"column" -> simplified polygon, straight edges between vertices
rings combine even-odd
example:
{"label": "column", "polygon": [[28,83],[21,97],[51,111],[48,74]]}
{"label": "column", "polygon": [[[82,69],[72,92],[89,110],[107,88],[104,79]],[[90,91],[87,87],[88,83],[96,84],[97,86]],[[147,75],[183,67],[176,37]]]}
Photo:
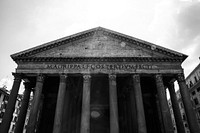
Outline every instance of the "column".
{"label": "column", "polygon": [[170,95],[171,100],[172,102],[172,106],[173,110],[176,123],[178,133],[185,133],[185,129],[183,123],[180,110],[179,105],[177,99],[177,98],[174,87],[174,83],[169,83],[168,87]]}
{"label": "column", "polygon": [[143,102],[141,88],[140,81],[140,77],[137,73],[136,75],[133,75],[133,83],[135,94],[136,103],[137,117],[138,129],[138,133],[145,133],[147,132],[146,127],[146,123],[144,111]]}
{"label": "column", "polygon": [[31,109],[28,123],[27,128],[27,133],[34,133],[36,129],[35,130],[37,120],[37,116],[39,108],[41,96],[42,96],[42,91],[43,87],[44,77],[43,75],[38,75],[37,78],[36,84],[34,92],[34,97],[33,102],[31,106]]}
{"label": "column", "polygon": [[162,118],[162,114],[160,106],[160,101],[159,103],[158,95],[154,96],[156,97],[156,105],[158,113],[159,121],[160,123],[161,133],[165,133],[164,128],[164,123]]}
{"label": "column", "polygon": [[61,133],[62,121],[63,108],[64,104],[65,95],[66,89],[66,82],[67,76],[65,75],[61,75],[60,78],[60,83],[58,93],[57,100],[56,109],[54,122],[53,133]]}
{"label": "column", "polygon": [[81,122],[81,129],[80,133],[90,133],[90,92],[91,80],[91,76],[89,75],[84,75],[83,78],[84,78],[83,81],[84,79],[83,88],[82,103],[82,107]]}
{"label": "column", "polygon": [[1,107],[1,103],[3,102],[4,94],[2,92],[0,95],[0,109]]}
{"label": "column", "polygon": [[20,112],[18,116],[18,119],[16,124],[15,133],[22,133],[23,131],[24,124],[26,117],[28,107],[29,103],[31,89],[30,82],[28,81],[24,83],[25,89],[23,98],[22,103],[20,108]]}
{"label": "column", "polygon": [[160,75],[156,75],[156,82],[157,90],[159,101],[161,108],[162,117],[164,126],[164,129],[166,133],[174,133],[172,122],[169,108],[165,92],[164,84],[163,83],[162,76]]}
{"label": "column", "polygon": [[110,133],[119,133],[119,129],[118,116],[118,109],[117,94],[116,79],[116,75],[112,75],[114,74],[110,75],[109,76],[109,95],[110,111]]}
{"label": "column", "polygon": [[187,118],[189,126],[191,133],[199,133],[200,129],[198,125],[197,119],[193,108],[191,103],[190,98],[189,92],[185,82],[184,74],[182,73],[180,74],[178,74],[177,77],[178,82],[180,91],[182,98],[183,103],[184,105]]}
{"label": "column", "polygon": [[2,123],[0,127],[0,133],[7,133],[9,129],[11,121],[12,121],[13,113],[15,109],[16,100],[17,98],[20,85],[22,77],[22,75],[17,73],[13,74],[14,76],[14,81],[11,92],[9,98],[8,103],[6,109],[6,111],[3,117]]}

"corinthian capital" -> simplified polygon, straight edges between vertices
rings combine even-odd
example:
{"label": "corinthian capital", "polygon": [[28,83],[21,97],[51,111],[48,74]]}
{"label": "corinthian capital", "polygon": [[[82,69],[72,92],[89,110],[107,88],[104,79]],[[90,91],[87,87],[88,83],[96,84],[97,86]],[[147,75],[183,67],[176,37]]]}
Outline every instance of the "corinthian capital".
{"label": "corinthian capital", "polygon": [[14,80],[17,81],[21,81],[22,77],[22,74],[20,73],[12,73],[13,77],[14,75]]}
{"label": "corinthian capital", "polygon": [[110,80],[116,80],[116,75],[114,74],[110,74],[109,77]]}
{"label": "corinthian capital", "polygon": [[67,76],[66,74],[61,74],[60,77],[60,82],[66,82]]}
{"label": "corinthian capital", "polygon": [[162,75],[160,74],[158,74],[154,77],[156,78],[156,82],[162,82]]}
{"label": "corinthian capital", "polygon": [[88,74],[84,74],[83,76],[84,82],[88,82],[90,80],[91,76]]}
{"label": "corinthian capital", "polygon": [[43,82],[45,77],[43,74],[39,74],[37,77],[37,82]]}
{"label": "corinthian capital", "polygon": [[177,81],[180,82],[184,82],[185,80],[184,74],[183,73],[179,73],[178,75],[177,73]]}
{"label": "corinthian capital", "polygon": [[140,82],[140,75],[138,74],[134,74],[133,77],[134,81],[136,82]]}

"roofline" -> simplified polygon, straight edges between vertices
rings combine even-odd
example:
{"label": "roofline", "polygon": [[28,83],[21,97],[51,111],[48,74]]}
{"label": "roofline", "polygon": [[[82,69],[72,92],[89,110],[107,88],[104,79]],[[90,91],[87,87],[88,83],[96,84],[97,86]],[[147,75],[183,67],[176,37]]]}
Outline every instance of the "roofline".
{"label": "roofline", "polygon": [[28,49],[26,50],[24,50],[20,52],[15,53],[11,55],[11,58],[15,58],[14,57],[27,52],[31,51],[35,49],[41,48],[49,45],[55,43],[66,40],[66,39],[70,39],[74,37],[82,34],[87,33],[94,30],[100,28],[98,27],[96,28],[94,28],[80,32],[74,34],[64,37],[58,39],[45,43],[42,44]]}
{"label": "roofline", "polygon": [[192,74],[195,73],[196,70],[200,67],[200,63],[191,71],[193,72],[189,72],[191,73],[186,77],[186,82]]}
{"label": "roofline", "polygon": [[[111,32],[115,34],[120,34],[118,35],[124,36],[128,38],[130,38],[134,40],[136,40],[143,43],[148,44],[152,46],[153,45],[157,47],[165,50],[169,52],[173,52],[178,55],[181,56],[185,56],[186,58],[185,59],[189,56],[182,53],[169,49],[158,45],[144,40],[130,36],[119,32],[114,31],[109,29],[103,28],[105,30],[108,32]],[[101,28],[103,27],[99,27]]]}

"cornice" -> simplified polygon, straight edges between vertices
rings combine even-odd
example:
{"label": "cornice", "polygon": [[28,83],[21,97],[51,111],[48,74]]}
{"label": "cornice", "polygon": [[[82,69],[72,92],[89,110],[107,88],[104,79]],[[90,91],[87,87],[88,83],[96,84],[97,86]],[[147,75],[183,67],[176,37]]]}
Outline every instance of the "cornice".
{"label": "cornice", "polygon": [[27,58],[18,58],[14,61],[16,61],[16,63],[31,62],[182,62],[182,59],[180,58],[163,58],[147,57],[103,57],[105,58],[97,57],[77,57],[71,58],[55,57],[29,57]]}

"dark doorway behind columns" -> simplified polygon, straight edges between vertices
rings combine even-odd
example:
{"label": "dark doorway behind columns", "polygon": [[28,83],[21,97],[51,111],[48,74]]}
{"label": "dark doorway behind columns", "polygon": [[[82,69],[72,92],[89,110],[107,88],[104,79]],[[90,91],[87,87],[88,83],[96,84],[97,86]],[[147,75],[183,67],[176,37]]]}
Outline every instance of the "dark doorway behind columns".
{"label": "dark doorway behind columns", "polygon": [[[137,120],[136,111],[135,98],[133,90],[133,81],[131,76],[125,76],[121,77],[117,76],[117,83],[118,105],[119,119],[119,123],[120,133],[137,133]],[[131,92],[132,90],[132,94]]]}
{"label": "dark doorway behind columns", "polygon": [[63,114],[62,129],[62,133],[80,133],[80,125],[81,115],[82,99],[83,81],[83,77],[81,76],[68,76],[67,81],[67,85],[66,89],[65,100]]}
{"label": "dark doorway behind columns", "polygon": [[91,113],[90,120],[90,133],[109,133],[109,82],[108,75],[103,74],[100,74],[96,75],[92,75],[91,82],[91,98],[90,105],[91,103],[90,109]]}
{"label": "dark doorway behind columns", "polygon": [[46,132],[51,133],[53,129],[54,119],[56,105],[58,89],[59,87],[59,77],[46,77],[44,82],[43,91],[43,98],[41,98],[40,106],[39,111],[37,126],[38,126],[39,130],[37,130],[37,133],[42,133]]}
{"label": "dark doorway behind columns", "polygon": [[148,133],[162,133],[161,130],[162,121],[160,120],[162,119],[160,115],[159,114],[159,107],[156,96],[157,92],[156,90],[156,86],[155,79],[151,77],[141,77],[141,87],[143,96],[143,100],[144,106],[145,115],[147,130]]}

